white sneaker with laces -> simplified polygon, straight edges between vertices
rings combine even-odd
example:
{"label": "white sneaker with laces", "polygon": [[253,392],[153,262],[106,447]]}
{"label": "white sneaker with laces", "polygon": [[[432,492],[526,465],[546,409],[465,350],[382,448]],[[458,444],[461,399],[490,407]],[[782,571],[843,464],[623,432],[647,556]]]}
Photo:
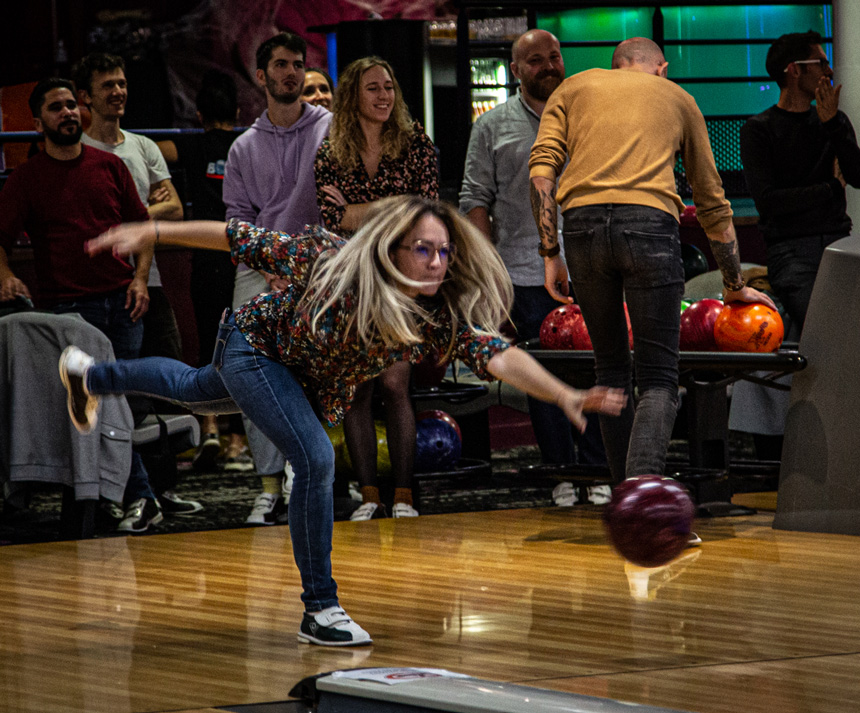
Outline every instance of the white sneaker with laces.
{"label": "white sneaker with laces", "polygon": [[372,640],[369,634],[353,621],[340,606],[333,606],[314,613],[305,612],[298,633],[298,642],[311,643],[324,646],[354,646],[371,644]]}
{"label": "white sneaker with laces", "polygon": [[350,521],[366,521],[374,518],[374,516],[381,518],[382,514],[376,515],[381,506],[377,503],[369,502],[364,503],[355,510],[350,517]]}
{"label": "white sneaker with laces", "polygon": [[273,525],[286,515],[286,508],[284,500],[280,495],[262,492],[258,495],[254,502],[251,512],[246,519],[246,524],[255,525]]}
{"label": "white sneaker with laces", "polygon": [[569,507],[575,505],[578,501],[578,494],[576,489],[571,482],[560,482],[554,489],[552,493],[553,500],[557,506],[564,507]]}
{"label": "white sneaker with laces", "polygon": [[394,503],[392,510],[392,517],[398,518],[419,517],[419,512],[414,507],[406,503]]}
{"label": "white sneaker with laces", "polygon": [[587,489],[589,502],[596,505],[600,505],[608,503],[611,498],[611,487],[605,484],[604,485],[592,486]]}

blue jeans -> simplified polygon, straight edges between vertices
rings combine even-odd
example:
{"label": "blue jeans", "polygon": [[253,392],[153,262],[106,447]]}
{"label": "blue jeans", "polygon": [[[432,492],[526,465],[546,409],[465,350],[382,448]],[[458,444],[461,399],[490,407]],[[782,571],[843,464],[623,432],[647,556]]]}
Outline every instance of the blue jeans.
{"label": "blue jeans", "polygon": [[[562,410],[556,406],[528,396],[527,400],[530,418],[541,455],[542,462],[546,464],[564,464],[579,463],[601,465],[607,463],[602,445],[598,417],[594,414],[588,414],[586,431],[583,435],[575,434],[569,421]],[[519,340],[524,341],[539,337],[541,325],[548,313],[562,305],[553,299],[544,286],[518,286],[514,285],[514,299],[511,316]]]}
{"label": "blue jeans", "polygon": [[[684,289],[678,223],[673,216],[661,210],[637,205],[603,204],[569,209],[564,215],[565,254],[574,289],[594,346],[597,384],[624,389],[629,396],[627,406],[619,417],[600,417],[600,424],[611,473],[616,483],[626,477],[662,473],[677,409],[680,314],[680,303]],[[630,353],[624,309],[626,299],[634,337],[634,358]],[[633,404],[633,366],[639,395],[635,408]]]}
{"label": "blue jeans", "polygon": [[289,506],[289,525],[294,555],[302,580],[302,599],[308,612],[337,605],[337,586],[331,575],[333,511],[334,450],[300,383],[288,367],[263,355],[248,344],[231,315],[220,328],[212,364],[196,369],[181,362],[159,357],[96,364],[88,372],[88,389],[95,394],[138,394],[170,400],[195,412],[204,414],[244,412],[291,462],[295,475]]}
{"label": "blue jeans", "polygon": [[[127,296],[125,289],[120,289],[106,295],[61,303],[55,306],[53,310],[56,314],[78,313],[83,319],[103,332],[111,342],[114,354],[117,359],[134,359],[138,357],[143,339],[143,324],[142,320],[132,321],[130,316],[131,310],[125,307]],[[131,468],[125,490],[124,499],[129,504],[141,498],[156,499],[149,482],[149,477],[140,455],[133,449]]]}
{"label": "blue jeans", "polygon": [[774,292],[785,308],[794,324],[802,330],[818,270],[825,250],[829,245],[845,236],[839,235],[813,235],[781,241],[767,246],[767,259],[768,279]]}

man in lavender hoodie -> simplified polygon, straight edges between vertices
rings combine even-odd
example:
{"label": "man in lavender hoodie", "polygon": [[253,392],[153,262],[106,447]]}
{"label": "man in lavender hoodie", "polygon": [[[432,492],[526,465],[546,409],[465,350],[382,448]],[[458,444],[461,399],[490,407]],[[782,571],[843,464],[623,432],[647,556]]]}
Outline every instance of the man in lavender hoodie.
{"label": "man in lavender hoodie", "polygon": [[[267,108],[251,127],[232,144],[226,165],[223,192],[227,219],[237,218],[266,228],[294,233],[302,230],[306,224],[320,224],[320,215],[316,199],[314,164],[317,149],[328,133],[332,115],[326,109],[300,101],[305,79],[306,41],[299,36],[284,32],[265,41],[257,51],[256,80],[266,93]],[[291,486],[291,469],[284,457],[254,425],[245,418],[245,425],[254,465],[247,457],[228,458],[224,469],[249,470],[255,466],[263,481],[263,491],[256,499],[251,513],[246,520],[247,524],[269,525],[285,521]],[[260,274],[240,264],[237,270],[233,302],[234,309],[262,292],[281,289],[280,280],[273,275]]]}

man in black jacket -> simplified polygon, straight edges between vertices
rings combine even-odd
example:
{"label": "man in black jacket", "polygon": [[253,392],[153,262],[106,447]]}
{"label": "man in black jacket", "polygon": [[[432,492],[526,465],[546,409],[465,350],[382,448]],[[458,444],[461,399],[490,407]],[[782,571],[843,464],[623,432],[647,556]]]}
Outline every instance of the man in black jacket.
{"label": "man in black jacket", "polygon": [[832,86],[833,72],[817,32],[784,34],[770,47],[766,60],[767,73],[780,87],[780,98],[776,105],[749,119],[741,131],[741,153],[746,179],[760,217],[760,225],[766,241],[768,276],[772,287],[794,323],[802,328],[819,265],[826,247],[851,232],[851,220],[846,213],[846,185],[860,188],[860,151],[850,120],[838,107],[841,85]]}

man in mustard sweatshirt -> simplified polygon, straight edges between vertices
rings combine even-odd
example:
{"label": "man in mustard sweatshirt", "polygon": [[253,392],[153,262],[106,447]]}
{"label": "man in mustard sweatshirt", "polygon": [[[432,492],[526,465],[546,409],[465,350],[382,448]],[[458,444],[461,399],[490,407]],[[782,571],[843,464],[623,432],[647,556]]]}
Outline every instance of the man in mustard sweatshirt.
{"label": "man in mustard sweatshirt", "polygon": [[[558,301],[567,302],[568,271],[594,346],[597,384],[623,388],[630,397],[620,418],[601,419],[601,430],[613,479],[662,473],[677,408],[680,310],[684,284],[679,235],[679,212],[684,206],[676,191],[673,170],[677,153],[681,154],[701,224],[723,276],[725,299],[771,303],[768,297],[744,285],[731,209],[716,169],[703,116],[691,95],[666,78],[668,65],[659,46],[647,38],[633,38],[620,43],[613,54],[612,70],[592,69],[570,77],[552,94],[542,115],[539,132],[529,160],[532,209],[540,235],[539,252],[545,261],[545,286]],[[565,260],[560,257],[556,221],[556,202],[562,207]],[[626,300],[634,337],[634,359],[630,354],[624,308]],[[633,406],[632,366],[635,362],[638,402]]]}

